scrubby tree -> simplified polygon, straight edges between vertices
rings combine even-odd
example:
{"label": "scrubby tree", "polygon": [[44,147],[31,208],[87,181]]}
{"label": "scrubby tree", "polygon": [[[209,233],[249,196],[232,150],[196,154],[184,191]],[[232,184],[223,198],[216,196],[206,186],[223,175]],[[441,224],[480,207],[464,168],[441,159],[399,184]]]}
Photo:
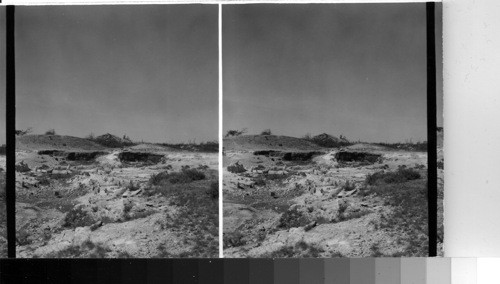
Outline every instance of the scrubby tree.
{"label": "scrubby tree", "polygon": [[26,135],[32,132],[32,128],[30,127],[24,130],[20,129],[22,130],[16,130],[15,133],[17,135],[21,135],[19,136]]}
{"label": "scrubby tree", "polygon": [[247,128],[244,128],[240,130],[228,130],[226,133],[225,137],[230,137],[239,136],[247,132]]}
{"label": "scrubby tree", "polygon": [[262,131],[261,134],[262,135],[271,135],[272,134],[271,129],[266,129]]}

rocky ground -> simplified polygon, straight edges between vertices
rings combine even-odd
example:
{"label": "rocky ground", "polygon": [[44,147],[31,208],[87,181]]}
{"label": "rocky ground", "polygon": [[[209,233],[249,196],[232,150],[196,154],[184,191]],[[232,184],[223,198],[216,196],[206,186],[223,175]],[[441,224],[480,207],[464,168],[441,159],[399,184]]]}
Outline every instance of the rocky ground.
{"label": "rocky ground", "polygon": [[129,145],[119,148],[110,148],[91,140],[68,136],[48,135],[25,135],[16,138],[16,226],[17,256],[22,258],[39,257],[136,257],[144,258],[161,257],[218,257],[218,195],[217,186],[218,154],[180,150],[154,144]]}
{"label": "rocky ground", "polygon": [[[224,200],[224,257],[313,257],[426,256],[428,248],[427,231],[427,152],[406,147],[401,149],[371,144],[360,143],[344,147],[330,148],[322,147],[298,138],[269,135],[249,135],[224,139]],[[442,166],[440,170],[440,221],[442,225]]]}

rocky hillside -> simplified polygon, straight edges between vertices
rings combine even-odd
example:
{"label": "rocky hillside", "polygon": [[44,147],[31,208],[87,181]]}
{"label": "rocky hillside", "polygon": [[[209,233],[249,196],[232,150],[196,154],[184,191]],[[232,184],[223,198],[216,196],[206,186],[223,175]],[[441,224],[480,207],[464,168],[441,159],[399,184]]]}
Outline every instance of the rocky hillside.
{"label": "rocky hillside", "polygon": [[224,139],[223,144],[225,150],[260,150],[264,149],[269,150],[303,150],[307,151],[312,150],[317,150],[321,149],[321,147],[311,142],[304,139],[286,136],[270,135],[241,135],[243,136],[232,137]]}
{"label": "rocky hillside", "polygon": [[91,140],[105,147],[115,148],[119,148],[134,145],[134,143],[128,138],[124,136],[124,138],[120,138],[114,135],[108,133],[97,137]]}
{"label": "rocky hillside", "polygon": [[96,143],[86,139],[71,136],[51,135],[25,135],[21,136],[16,136],[16,150],[84,150],[92,150],[90,151],[104,150],[104,147]]}
{"label": "rocky hillside", "polygon": [[350,143],[346,138],[341,135],[340,138],[338,137],[333,136],[326,133],[323,133],[310,138],[310,141],[322,147],[326,147],[330,148],[344,146],[349,145]]}

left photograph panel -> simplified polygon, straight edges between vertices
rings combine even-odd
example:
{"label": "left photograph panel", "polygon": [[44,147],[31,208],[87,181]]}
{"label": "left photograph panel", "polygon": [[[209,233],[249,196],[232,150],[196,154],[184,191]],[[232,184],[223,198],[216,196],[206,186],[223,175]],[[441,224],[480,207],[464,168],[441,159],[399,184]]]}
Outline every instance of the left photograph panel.
{"label": "left photograph panel", "polygon": [[[18,258],[119,258],[218,257],[218,239],[218,5],[148,5],[114,6],[70,6],[16,7],[15,19],[16,105],[16,252]],[[0,254],[2,250],[4,227],[0,224]],[[5,156],[0,155],[0,167],[4,168]],[[0,136],[0,145],[6,139],[3,130]],[[0,222],[5,218],[0,212]]]}

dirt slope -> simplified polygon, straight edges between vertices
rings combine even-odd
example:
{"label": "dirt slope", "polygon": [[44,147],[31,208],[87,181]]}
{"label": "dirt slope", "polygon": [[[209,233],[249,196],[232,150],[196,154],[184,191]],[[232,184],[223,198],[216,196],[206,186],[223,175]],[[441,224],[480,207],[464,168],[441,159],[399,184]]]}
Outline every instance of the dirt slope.
{"label": "dirt slope", "polygon": [[287,136],[267,135],[243,135],[235,137],[225,138],[223,142],[224,148],[226,150],[238,151],[239,150],[257,150],[261,149],[272,150],[318,150],[322,148],[310,142],[300,138],[291,137]]}
{"label": "dirt slope", "polygon": [[83,138],[80,138],[71,136],[49,135],[26,135],[22,136],[16,136],[16,150],[84,150],[102,150],[106,149],[106,148],[98,144]]}

